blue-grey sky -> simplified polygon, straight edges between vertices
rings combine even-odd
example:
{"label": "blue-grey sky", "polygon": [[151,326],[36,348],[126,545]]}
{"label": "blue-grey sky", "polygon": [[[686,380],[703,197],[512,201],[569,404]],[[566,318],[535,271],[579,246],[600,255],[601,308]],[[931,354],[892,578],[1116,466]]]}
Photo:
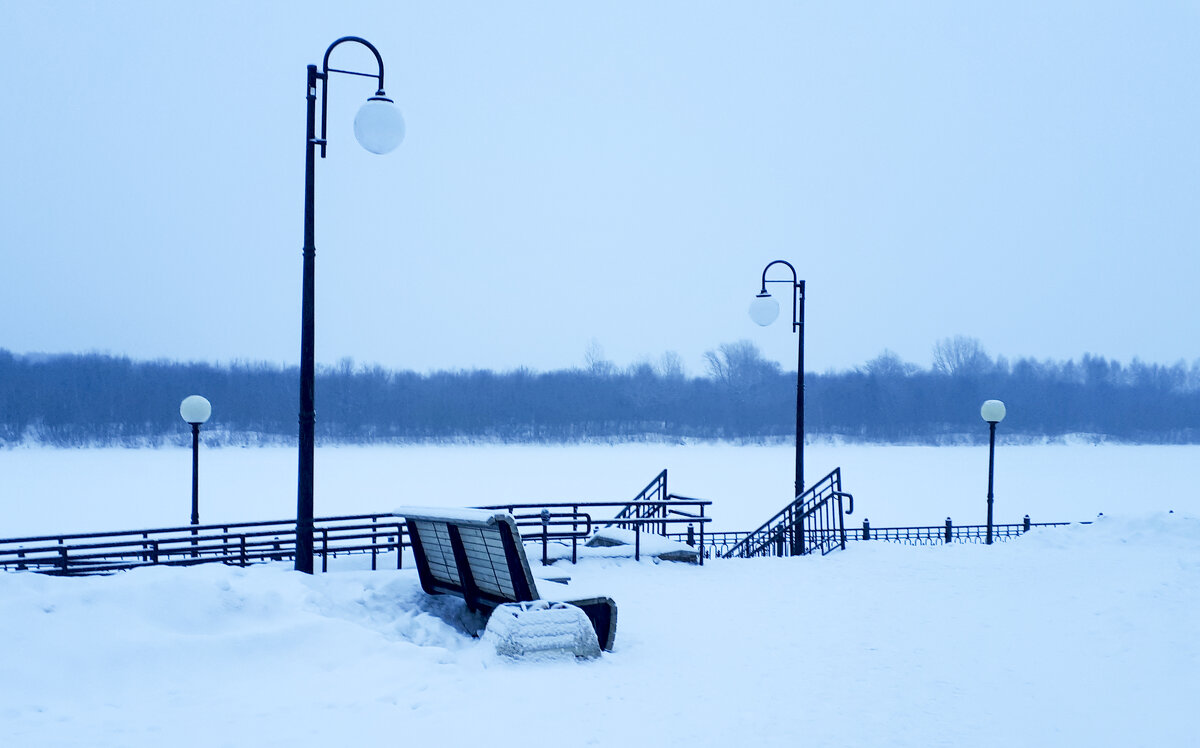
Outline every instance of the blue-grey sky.
{"label": "blue-grey sky", "polygon": [[[408,123],[406,142],[389,156],[368,155],[352,138],[351,119],[372,88],[368,80],[336,75],[329,88],[329,157],[317,164],[317,358],[416,369],[578,366],[593,341],[619,366],[677,351],[690,373],[703,374],[703,353],[723,342],[750,339],[787,368],[795,367],[795,339],[784,323],[758,329],[745,313],[767,262],[788,259],[808,282],[807,369],[856,367],[886,349],[926,366],[935,341],[958,334],[978,337],[991,354],[1066,359],[1083,353],[1167,363],[1200,357],[1196,288],[1200,283],[1200,5],[1196,2],[645,2],[205,2],[10,2],[0,28],[5,83],[0,131],[0,347],[19,352],[106,352],[150,359],[299,361],[305,70],[340,35],[363,35],[382,51],[388,86]],[[343,45],[330,64],[370,70],[360,51]]]}

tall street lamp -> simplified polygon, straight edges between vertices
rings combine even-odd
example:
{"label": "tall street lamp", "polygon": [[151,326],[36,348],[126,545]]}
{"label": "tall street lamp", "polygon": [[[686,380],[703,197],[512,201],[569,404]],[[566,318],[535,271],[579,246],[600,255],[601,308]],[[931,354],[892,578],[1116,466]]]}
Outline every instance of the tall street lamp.
{"label": "tall street lamp", "polygon": [[[804,422],[804,313],[805,281],[798,279],[795,268],[789,262],[777,260],[768,264],[763,270],[761,290],[749,307],[749,313],[754,322],[762,326],[770,325],[779,315],[780,305],[767,291],[767,283],[788,283],[792,285],[792,304],[793,308],[792,321],[793,331],[798,334],[798,355],[796,417],[795,496],[802,494],[804,490],[803,464]],[[785,266],[791,273],[791,279],[767,280],[767,272],[776,264]]]}
{"label": "tall street lamp", "polygon": [[192,492],[191,525],[199,525],[198,496],[198,454],[200,426],[208,420],[211,415],[211,404],[207,399],[199,395],[192,395],[185,398],[180,404],[180,414],[184,421],[190,424],[192,433]]}
{"label": "tall street lamp", "polygon": [[[307,65],[306,175],[305,187],[300,394],[298,489],[295,569],[309,574],[313,573],[313,528],[314,506],[313,498],[315,402],[314,393],[315,368],[314,357],[314,271],[315,245],[314,230],[315,158],[318,147],[322,158],[326,156],[327,113],[329,73],[338,73],[377,79],[377,91],[360,108],[354,120],[355,137],[366,150],[381,155],[394,150],[404,138],[405,130],[403,118],[384,90],[384,67],[380,54],[371,43],[359,37],[348,36],[337,39],[326,49],[321,70],[315,65]],[[367,73],[329,68],[329,58],[335,48],[348,41],[365,46],[376,58],[378,73]],[[318,82],[321,83],[321,122],[320,137],[316,137],[316,109]]]}
{"label": "tall street lamp", "polygon": [[981,416],[989,425],[990,434],[989,453],[988,488],[987,497],[987,519],[986,544],[993,544],[993,495],[994,461],[996,425],[1006,417],[1006,409],[1004,403],[998,400],[986,400],[981,407]]}

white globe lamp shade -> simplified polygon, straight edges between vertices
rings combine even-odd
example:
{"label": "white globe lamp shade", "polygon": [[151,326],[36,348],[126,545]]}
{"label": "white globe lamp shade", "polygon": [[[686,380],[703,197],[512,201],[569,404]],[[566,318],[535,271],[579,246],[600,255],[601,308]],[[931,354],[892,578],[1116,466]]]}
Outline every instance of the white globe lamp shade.
{"label": "white globe lamp shade", "polygon": [[779,305],[777,301],[768,294],[759,294],[752,302],[749,308],[749,312],[750,316],[754,322],[761,326],[767,326],[774,322],[779,315]]}
{"label": "white globe lamp shade", "polygon": [[209,418],[211,414],[211,403],[205,398],[198,395],[191,395],[184,399],[180,406],[180,414],[184,421],[190,424],[200,424],[206,422]]}
{"label": "white globe lamp shade", "polygon": [[981,407],[981,416],[987,423],[997,423],[1003,420],[1006,415],[1006,408],[1004,403],[999,400],[986,400]]}
{"label": "white globe lamp shade", "polygon": [[391,99],[381,96],[376,96],[365,102],[359,110],[354,121],[354,129],[355,137],[363,148],[373,153],[381,155],[389,153],[401,144],[405,135],[405,124],[402,115]]}

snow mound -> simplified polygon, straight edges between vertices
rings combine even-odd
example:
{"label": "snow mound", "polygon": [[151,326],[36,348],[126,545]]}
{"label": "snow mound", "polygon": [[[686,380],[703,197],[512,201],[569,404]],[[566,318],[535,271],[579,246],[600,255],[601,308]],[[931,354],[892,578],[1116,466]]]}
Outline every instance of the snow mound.
{"label": "snow mound", "polygon": [[517,659],[528,659],[538,661],[579,658],[597,658],[600,654],[598,639],[590,621],[582,609],[567,603],[538,600],[529,602],[508,603],[498,606],[489,619],[482,641],[494,647],[497,655]]}

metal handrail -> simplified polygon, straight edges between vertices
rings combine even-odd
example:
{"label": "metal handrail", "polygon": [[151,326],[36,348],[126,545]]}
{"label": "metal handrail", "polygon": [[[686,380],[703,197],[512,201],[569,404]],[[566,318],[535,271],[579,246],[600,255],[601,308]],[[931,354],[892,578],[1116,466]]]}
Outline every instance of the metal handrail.
{"label": "metal handrail", "polygon": [[[258,527],[277,525],[295,525],[295,519],[279,520],[192,525],[125,531],[115,531],[50,535],[6,538],[0,538],[0,544],[11,543],[32,542],[42,540],[64,540],[93,538],[146,533],[173,533],[235,528]],[[390,518],[391,514],[362,514],[358,515],[345,515],[316,518],[313,522],[333,522],[366,519]]]}
{"label": "metal handrail", "polygon": [[[188,565],[214,562],[241,565],[262,561],[291,559],[296,554],[296,528],[294,520],[280,520],[200,525],[107,532],[78,533],[0,539],[0,569],[43,571],[56,574],[96,574],[153,565]],[[377,568],[379,554],[397,552],[397,568],[402,568],[404,549],[409,546],[406,524],[391,514],[366,514],[315,518],[314,555],[322,556],[322,570],[327,570],[330,556],[370,553],[372,570]],[[630,501],[590,501],[580,502],[512,504],[479,508],[504,510],[514,514],[528,542],[542,541],[544,559],[549,541],[571,541],[573,562],[578,560],[577,543],[593,534],[598,524],[594,516],[596,508],[629,508]],[[640,534],[644,526],[656,525],[662,528],[681,523],[699,524],[702,543],[705,525],[712,520],[704,514],[711,501],[677,498],[637,502],[665,515],[661,517],[628,517],[621,521]],[[536,513],[517,514],[517,510],[538,509]]]}
{"label": "metal handrail", "polygon": [[[916,546],[938,546],[950,543],[986,543],[986,525],[955,525],[948,518],[946,524],[927,526],[872,527],[866,519],[860,529],[847,530],[845,536],[848,542],[874,541],[899,543]],[[734,557],[728,551],[754,533],[743,531],[709,532],[706,543],[698,548],[704,558],[723,557]],[[1017,537],[1036,528],[1063,527],[1075,524],[1093,524],[1089,521],[1073,522],[1031,522],[1027,515],[1021,523],[993,525],[993,539],[1004,541]],[[809,530],[810,533],[829,535],[841,539],[841,529]],[[670,539],[687,542],[686,533],[672,533],[666,536]]]}
{"label": "metal handrail", "polygon": [[[854,497],[841,491],[840,468],[836,468],[797,497],[773,517],[722,555],[727,558],[774,555],[788,555],[803,555],[817,549],[825,554],[833,550],[825,533],[814,532],[836,524],[838,548],[845,549],[843,497],[849,497],[852,509]],[[836,502],[836,511],[830,501]],[[816,524],[812,529],[807,524]]]}
{"label": "metal handrail", "polygon": [[[571,541],[571,563],[578,563],[578,543],[593,534],[597,527],[616,527],[635,530],[635,558],[640,558],[640,533],[647,527],[657,530],[656,534],[665,535],[670,526],[689,523],[699,525],[701,539],[711,518],[705,515],[705,509],[713,503],[708,500],[672,496],[661,500],[636,499],[629,501],[589,501],[553,503],[514,503],[477,507],[483,509],[506,511],[514,516],[525,540],[542,544],[543,562],[548,560],[548,545],[551,540]],[[595,520],[590,513],[581,512],[580,508],[593,509],[622,507],[619,517],[628,509],[635,508],[640,512],[645,510],[645,515],[625,516],[620,520]],[[578,530],[551,532],[549,526],[564,526],[589,522],[587,531]],[[548,512],[554,517],[560,517],[544,526],[542,512]],[[538,509],[539,514],[517,514],[521,509]],[[699,513],[685,512],[681,509],[691,509]]]}
{"label": "metal handrail", "polygon": [[632,499],[629,506],[625,507],[614,519],[623,519],[630,516],[641,516],[641,503],[649,501],[651,496],[656,494],[665,497],[667,496],[667,469],[663,469],[655,478],[651,480],[641,492]]}
{"label": "metal handrail", "polygon": [[[296,532],[294,521],[260,521],[111,532],[71,534],[0,539],[0,569],[45,570],[60,574],[105,572],[151,565],[185,565],[210,562],[219,562],[245,565],[250,562],[294,557]],[[371,553],[373,569],[377,568],[378,554],[401,549],[405,546],[406,527],[390,515],[347,515],[317,518],[315,530],[323,539],[319,551],[326,569],[328,557],[342,554]],[[402,554],[397,554],[397,566],[402,565]]]}

